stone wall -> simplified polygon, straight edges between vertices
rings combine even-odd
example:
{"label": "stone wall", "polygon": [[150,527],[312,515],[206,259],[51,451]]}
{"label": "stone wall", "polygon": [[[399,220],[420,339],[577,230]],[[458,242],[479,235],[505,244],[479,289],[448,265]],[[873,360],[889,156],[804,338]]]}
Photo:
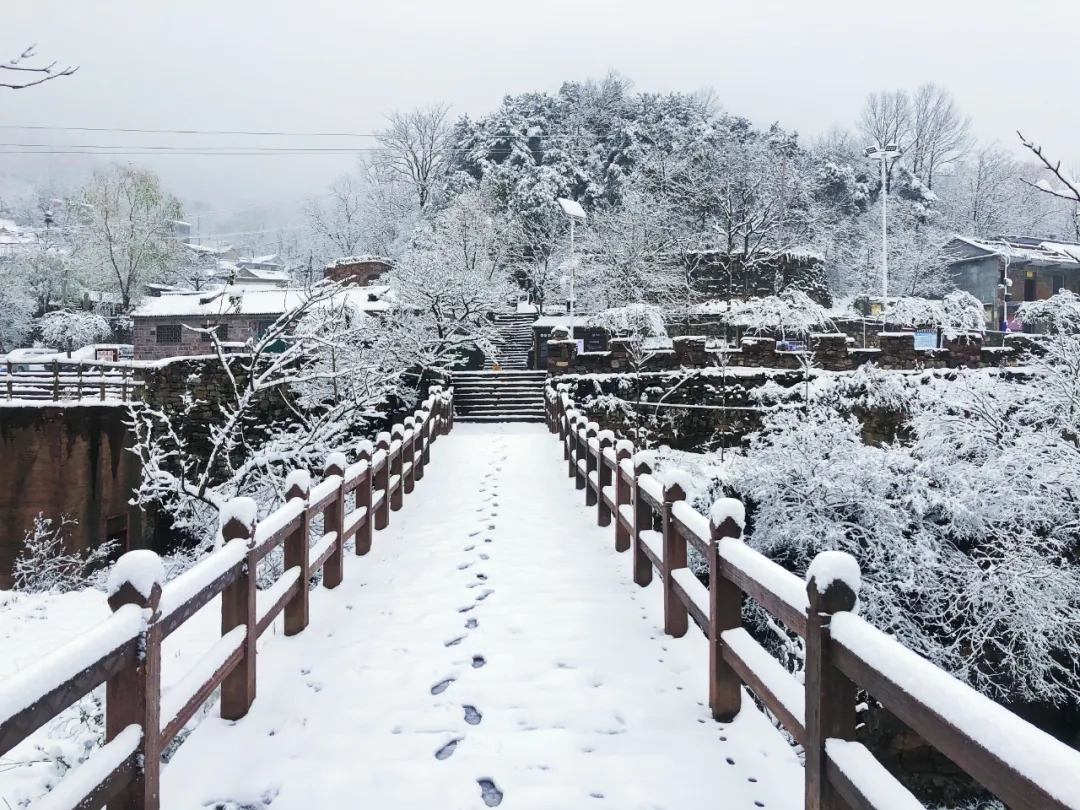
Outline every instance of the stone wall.
{"label": "stone wall", "polygon": [[[548,341],[548,371],[552,374],[651,372],[682,368],[734,367],[796,370],[802,367],[805,354],[801,352],[776,350],[776,339],[760,337],[743,338],[739,349],[707,349],[705,336],[674,337],[672,350],[637,351],[629,338],[611,339],[609,351],[578,354],[573,341]],[[1012,344],[1002,347],[983,346],[980,336],[966,336],[947,341],[942,349],[915,349],[913,332],[877,334],[877,348],[854,348],[849,337],[841,333],[811,335],[809,349],[813,364],[819,368],[831,371],[850,371],[869,361],[889,370],[907,370],[953,368],[986,368],[1017,364],[1021,354]]]}
{"label": "stone wall", "polygon": [[11,588],[11,572],[27,531],[31,528],[38,512],[57,523],[63,514],[77,521],[69,534],[70,551],[92,548],[111,537],[132,547],[140,547],[143,534],[141,511],[128,505],[131,489],[138,484],[140,474],[138,458],[127,450],[131,438],[126,424],[128,408],[118,405],[31,406],[0,407],[0,522],[0,588]]}

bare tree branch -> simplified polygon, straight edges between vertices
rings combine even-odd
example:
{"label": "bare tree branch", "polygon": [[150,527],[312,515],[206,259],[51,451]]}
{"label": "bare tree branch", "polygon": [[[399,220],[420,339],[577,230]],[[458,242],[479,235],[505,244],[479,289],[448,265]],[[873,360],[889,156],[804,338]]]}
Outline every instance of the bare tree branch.
{"label": "bare tree branch", "polygon": [[[7,64],[0,64],[0,71],[8,71],[21,74],[31,74],[24,80],[0,81],[0,88],[16,90],[26,89],[54,79],[72,75],[78,70],[78,66],[66,66],[58,69],[56,61],[41,67],[35,67],[23,64],[27,60],[33,59],[36,55],[36,45],[31,45],[18,56],[12,59]],[[0,72],[0,77],[8,75]]]}
{"label": "bare tree branch", "polygon": [[1045,181],[1033,182],[1024,179],[1024,182],[1040,191],[1065,200],[1080,203],[1080,187],[1064,175],[1060,161],[1053,161],[1045,155],[1040,145],[1025,138],[1020,131],[1016,131],[1023,145],[1037,157],[1044,167],[1048,170],[1063,184],[1064,188],[1060,189],[1055,189],[1049,186]]}

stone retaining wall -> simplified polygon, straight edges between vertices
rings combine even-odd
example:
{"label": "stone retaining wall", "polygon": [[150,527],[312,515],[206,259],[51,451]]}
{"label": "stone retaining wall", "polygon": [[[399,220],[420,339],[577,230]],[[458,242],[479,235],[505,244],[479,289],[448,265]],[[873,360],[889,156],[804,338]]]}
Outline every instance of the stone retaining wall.
{"label": "stone retaining wall", "polygon": [[[629,338],[613,338],[606,352],[577,353],[575,342],[567,340],[548,340],[548,372],[555,375],[596,373],[653,372],[680,368],[745,367],[790,370],[799,370],[803,365],[808,353],[777,350],[775,338],[755,337],[743,338],[739,349],[725,350],[707,349],[705,336],[689,336],[673,338],[673,348],[642,352]],[[1018,364],[1021,342],[1003,347],[984,347],[980,335],[965,336],[946,341],[942,349],[914,349],[914,333],[883,333],[876,335],[878,348],[854,348],[848,336],[840,333],[811,335],[808,354],[815,367],[830,371],[850,371],[870,361],[885,369],[902,370],[953,368],[985,368]]]}

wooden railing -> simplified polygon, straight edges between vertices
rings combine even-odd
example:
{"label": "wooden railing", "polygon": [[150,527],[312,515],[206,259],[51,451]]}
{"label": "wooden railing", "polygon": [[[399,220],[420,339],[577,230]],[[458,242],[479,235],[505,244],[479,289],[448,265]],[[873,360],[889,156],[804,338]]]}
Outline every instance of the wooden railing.
{"label": "wooden railing", "polygon": [[[119,560],[110,577],[110,619],[0,684],[0,756],[101,684],[105,683],[106,744],[32,807],[54,810],[91,810],[107,804],[110,810],[157,810],[161,753],[220,685],[220,716],[234,720],[246,715],[257,694],[256,641],[283,612],[284,635],[300,634],[309,623],[309,578],[321,569],[323,586],[335,588],[343,581],[345,542],[353,538],[357,556],[371,549],[372,530],[387,527],[390,512],[402,508],[402,495],[412,492],[430,458],[430,445],[453,425],[453,392],[434,387],[415,414],[378,437],[377,446],[361,443],[358,462],[347,466],[344,453],[332,453],[327,460],[322,481],[312,487],[310,473],[297,470],[287,478],[286,503],[256,524],[256,503],[246,498],[233,499],[222,513],[222,546],[168,584],[164,585],[160,560],[151,551],[131,551]],[[161,642],[220,594],[222,637],[184,677],[163,693],[161,687]],[[283,575],[268,589],[258,591],[255,584],[257,563],[283,544]],[[322,535],[312,537],[312,521],[322,516]]]}
{"label": "wooden railing", "polygon": [[53,360],[42,363],[29,363],[43,366],[42,370],[19,371],[16,364],[9,361],[5,364],[1,388],[8,401],[17,400],[76,401],[86,399],[130,401],[140,399],[143,381],[136,378],[130,363],[102,361],[75,361],[65,362]]}
{"label": "wooden railing", "polygon": [[[744,513],[740,501],[720,499],[707,519],[691,508],[677,482],[664,486],[640,458],[635,464],[633,445],[587,421],[564,392],[547,387],[546,411],[549,430],[560,435],[569,475],[584,492],[586,505],[596,505],[599,526],[615,525],[615,550],[631,551],[634,583],[646,587],[657,572],[663,591],[665,632],[675,637],[686,634],[691,619],[709,639],[709,704],[715,720],[729,722],[740,712],[745,685],[805,749],[805,806],[811,810],[849,807],[858,810],[889,810],[923,806],[855,737],[857,690],[863,690],[1012,809],[1080,809],[1080,754],[959,681],[855,615],[857,592],[847,583],[858,579],[858,565],[847,555],[828,551],[815,560],[807,583],[741,542]],[[805,670],[802,684],[742,626],[743,599],[748,598],[805,641]],[[705,587],[687,567],[690,545],[708,562],[710,587]],[[835,576],[838,566],[855,576]]]}

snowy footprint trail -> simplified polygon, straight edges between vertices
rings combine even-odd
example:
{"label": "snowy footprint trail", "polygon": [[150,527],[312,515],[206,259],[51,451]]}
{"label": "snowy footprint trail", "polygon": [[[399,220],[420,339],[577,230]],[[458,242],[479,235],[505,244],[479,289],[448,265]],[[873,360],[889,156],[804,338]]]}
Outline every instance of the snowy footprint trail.
{"label": "snowy footprint trail", "polygon": [[271,639],[258,656],[258,695],[248,716],[236,723],[210,717],[199,726],[164,770],[162,794],[166,810],[198,808],[464,810],[474,808],[663,808],[671,810],[802,808],[803,771],[791,748],[747,698],[736,722],[718,725],[707,712],[707,643],[693,627],[683,640],[663,635],[659,587],[640,589],[630,579],[630,556],[614,552],[611,528],[599,529],[567,474],[556,442],[542,425],[459,425],[434,448],[439,457],[365,557],[348,556],[345,582],[336,589],[312,592],[310,627],[297,637]]}

